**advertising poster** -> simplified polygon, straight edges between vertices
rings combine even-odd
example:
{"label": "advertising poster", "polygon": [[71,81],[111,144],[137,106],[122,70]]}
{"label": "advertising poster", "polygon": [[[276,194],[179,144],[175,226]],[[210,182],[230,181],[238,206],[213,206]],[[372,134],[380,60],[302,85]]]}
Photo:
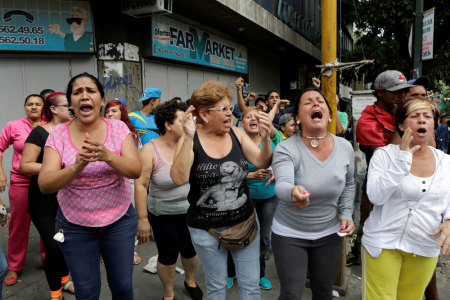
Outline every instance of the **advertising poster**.
{"label": "advertising poster", "polygon": [[58,0],[36,1],[17,0],[13,1],[0,0],[0,50],[64,51],[77,52],[93,52],[93,32],[92,15],[89,1],[70,1]]}
{"label": "advertising poster", "polygon": [[187,24],[162,16],[154,16],[152,19],[152,55],[160,57],[193,63],[244,73],[248,73],[247,51],[246,47],[237,43],[230,41]]}
{"label": "advertising poster", "polygon": [[434,8],[424,13],[423,22],[423,31],[422,52],[422,60],[428,60],[433,58],[433,45],[434,25]]}

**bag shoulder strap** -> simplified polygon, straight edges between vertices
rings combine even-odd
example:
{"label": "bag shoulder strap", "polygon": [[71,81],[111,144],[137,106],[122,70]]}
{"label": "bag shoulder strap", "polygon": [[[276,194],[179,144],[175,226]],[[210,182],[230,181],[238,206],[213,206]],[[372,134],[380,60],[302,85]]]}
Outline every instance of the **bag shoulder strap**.
{"label": "bag shoulder strap", "polygon": [[149,128],[149,126],[143,117],[136,113],[134,112],[129,113],[129,116],[132,116],[137,118],[144,122],[147,127]]}

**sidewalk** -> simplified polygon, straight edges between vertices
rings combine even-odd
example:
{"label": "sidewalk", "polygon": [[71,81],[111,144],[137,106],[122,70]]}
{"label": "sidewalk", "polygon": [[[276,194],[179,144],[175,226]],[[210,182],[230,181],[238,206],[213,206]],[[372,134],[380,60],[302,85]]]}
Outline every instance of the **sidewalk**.
{"label": "sidewalk", "polygon": [[[3,299],[8,300],[33,300],[50,299],[49,293],[44,271],[40,264],[39,245],[39,237],[37,232],[33,225],[30,231],[30,241],[26,260],[25,269],[19,276],[19,282],[12,286],[3,286]],[[156,246],[153,239],[149,244],[137,246],[137,251],[143,259],[142,263],[134,267],[133,281],[134,291],[134,299],[139,300],[160,300],[163,296],[163,290],[158,275],[149,273],[143,270],[144,265],[146,264],[149,258],[157,254]],[[346,276],[344,290],[346,291],[346,295],[339,298],[345,300],[354,300],[361,299],[361,266],[354,266],[345,269]],[[437,269],[437,276],[440,299],[450,299],[450,285],[448,284],[450,277],[450,256],[442,256],[443,267]],[[279,292],[279,284],[272,253],[269,260],[266,263],[266,276],[272,281],[273,289],[269,291],[265,291],[261,290],[262,300],[272,300],[277,299]],[[175,281],[175,292],[177,300],[188,300],[190,298],[183,285],[183,276],[177,273]],[[100,299],[105,300],[111,299],[111,295],[109,291],[105,270],[101,264],[102,288]],[[200,264],[196,273],[196,281],[206,294],[204,282],[204,275]],[[228,290],[228,299],[233,300],[239,299],[239,291],[236,280],[233,287]],[[0,245],[6,256],[7,250],[7,230],[3,230],[0,240]],[[307,287],[303,296],[304,300],[311,300],[311,291]],[[75,300],[74,296],[64,293],[65,300]],[[181,267],[179,261],[177,266]]]}

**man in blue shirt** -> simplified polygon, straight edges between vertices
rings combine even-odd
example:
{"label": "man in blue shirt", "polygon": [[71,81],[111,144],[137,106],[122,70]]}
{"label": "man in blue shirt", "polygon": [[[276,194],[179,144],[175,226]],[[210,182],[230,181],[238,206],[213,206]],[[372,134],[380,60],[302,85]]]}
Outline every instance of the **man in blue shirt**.
{"label": "man in blue shirt", "polygon": [[129,114],[131,122],[135,128],[139,133],[141,138],[142,145],[159,136],[159,132],[155,123],[155,116],[154,112],[158,105],[160,104],[161,90],[157,88],[147,88],[144,90],[143,97],[137,101],[142,102],[143,106],[142,109],[133,112]]}

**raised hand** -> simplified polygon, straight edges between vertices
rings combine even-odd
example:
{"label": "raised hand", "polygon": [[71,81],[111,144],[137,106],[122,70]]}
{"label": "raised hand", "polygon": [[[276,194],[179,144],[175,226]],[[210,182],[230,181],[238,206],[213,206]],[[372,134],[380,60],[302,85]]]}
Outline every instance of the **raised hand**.
{"label": "raised hand", "polygon": [[258,121],[258,126],[259,132],[262,138],[270,137],[270,128],[271,122],[267,113],[260,111],[256,114],[256,118]]}
{"label": "raised hand", "polygon": [[413,154],[421,148],[421,145],[417,145],[410,148],[411,143],[413,139],[412,135],[411,134],[412,132],[410,128],[409,127],[405,130],[400,143],[400,150],[409,152]]}
{"label": "raised hand", "polygon": [[315,87],[319,89],[320,89],[321,82],[319,78],[316,77],[312,77],[312,83],[314,86]]}
{"label": "raised hand", "polygon": [[256,94],[252,92],[250,93],[249,93],[245,99],[246,102],[251,101],[255,99],[256,99]]}
{"label": "raised hand", "polygon": [[298,209],[302,209],[308,206],[309,204],[309,197],[311,194],[302,186],[295,186],[291,191],[291,200],[296,207]]}
{"label": "raised hand", "polygon": [[50,33],[53,34],[58,34],[58,36],[61,32],[60,28],[60,24],[48,24],[48,28]]}
{"label": "raised hand", "polygon": [[193,137],[195,133],[196,129],[196,126],[193,117],[192,113],[195,109],[193,105],[189,106],[181,120],[181,124],[183,128],[184,132],[186,136]]}
{"label": "raised hand", "polygon": [[278,104],[280,106],[289,106],[290,104],[290,100],[286,99],[282,99],[275,104]]}
{"label": "raised hand", "polygon": [[242,77],[238,77],[240,78],[237,78],[235,82],[236,86],[236,87],[238,90],[242,90],[243,85],[244,83],[244,79]]}

